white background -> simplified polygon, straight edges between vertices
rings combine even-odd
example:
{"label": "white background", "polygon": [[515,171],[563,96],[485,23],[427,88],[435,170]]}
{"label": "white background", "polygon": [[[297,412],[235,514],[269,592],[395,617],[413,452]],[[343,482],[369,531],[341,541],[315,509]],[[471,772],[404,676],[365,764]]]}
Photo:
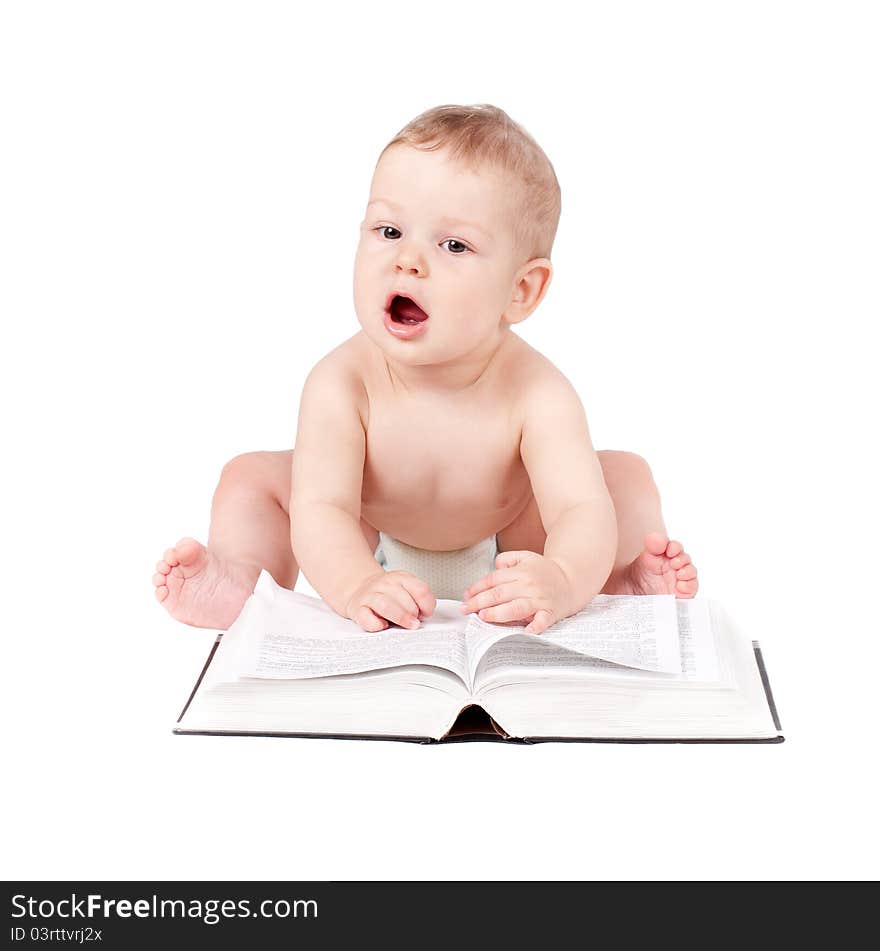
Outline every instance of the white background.
{"label": "white background", "polygon": [[[878,110],[877,23],[869,3],[501,3],[5,3],[0,14],[3,476],[3,874],[10,878],[853,878],[878,876],[875,766],[878,722],[877,520]],[[702,596],[716,598],[763,647],[788,741],[781,746],[467,745],[433,748],[391,743],[176,737],[170,731],[214,636],[173,622],[153,600],[153,563],[181,535],[207,536],[210,500],[222,463],[239,452],[292,446],[301,382],[315,361],[357,330],[350,285],[357,234],[377,153],[410,118],[437,103],[496,103],[541,141],[561,180],[563,207],[549,297],[519,331],[568,375],[583,397],[596,447],[638,451],[654,468],[670,533],[684,542],[700,571]]]}

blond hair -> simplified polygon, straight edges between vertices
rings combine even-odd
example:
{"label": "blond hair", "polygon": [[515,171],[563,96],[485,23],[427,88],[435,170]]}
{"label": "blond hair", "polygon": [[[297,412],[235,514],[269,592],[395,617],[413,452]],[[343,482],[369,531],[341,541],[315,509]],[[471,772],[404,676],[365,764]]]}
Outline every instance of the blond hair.
{"label": "blond hair", "polygon": [[385,147],[379,157],[394,145],[402,144],[428,151],[447,149],[451,159],[473,169],[487,165],[507,175],[519,188],[514,197],[514,227],[518,249],[529,259],[536,257],[549,258],[557,230],[561,207],[561,191],[552,165],[543,150],[529,133],[499,108],[488,104],[471,105],[441,105],[425,111],[407,124]]}

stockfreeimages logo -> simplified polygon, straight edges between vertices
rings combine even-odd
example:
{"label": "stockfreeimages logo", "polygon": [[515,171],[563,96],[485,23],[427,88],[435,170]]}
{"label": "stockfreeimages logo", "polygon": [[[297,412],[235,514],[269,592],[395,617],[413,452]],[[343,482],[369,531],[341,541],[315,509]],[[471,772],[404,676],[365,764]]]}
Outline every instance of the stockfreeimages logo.
{"label": "stockfreeimages logo", "polygon": [[245,918],[318,918],[318,907],[315,899],[265,899],[253,904],[249,899],[166,899],[153,894],[149,898],[127,899],[106,898],[98,893],[80,897],[74,893],[59,900],[34,898],[20,894],[12,897],[12,918],[37,920],[51,918],[74,919],[129,919],[133,917],[143,919],[198,919],[211,926],[224,919]]}

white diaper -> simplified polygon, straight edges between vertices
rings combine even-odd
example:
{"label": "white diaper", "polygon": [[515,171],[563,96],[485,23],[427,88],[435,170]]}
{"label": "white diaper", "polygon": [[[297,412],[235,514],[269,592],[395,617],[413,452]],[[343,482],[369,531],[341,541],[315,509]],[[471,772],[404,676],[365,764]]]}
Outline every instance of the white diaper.
{"label": "white diaper", "polygon": [[497,551],[497,537],[492,536],[468,548],[448,551],[432,551],[409,546],[381,532],[375,554],[376,560],[387,570],[405,570],[425,581],[430,587],[436,598],[461,600],[464,592],[470,585],[494,570]]}

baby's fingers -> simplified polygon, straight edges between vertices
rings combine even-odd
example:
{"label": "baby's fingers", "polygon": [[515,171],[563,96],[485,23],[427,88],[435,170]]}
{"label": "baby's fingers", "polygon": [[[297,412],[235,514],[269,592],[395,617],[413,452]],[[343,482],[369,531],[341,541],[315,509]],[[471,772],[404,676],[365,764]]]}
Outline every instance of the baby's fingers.
{"label": "baby's fingers", "polygon": [[471,585],[464,593],[464,600],[471,600],[475,595],[488,590],[496,586],[515,579],[518,576],[508,568],[502,568],[491,572]]}
{"label": "baby's fingers", "polygon": [[354,619],[359,626],[368,633],[377,633],[386,629],[389,625],[387,621],[376,614],[368,607],[362,605],[355,613]]}
{"label": "baby's fingers", "polygon": [[463,613],[470,613],[502,604],[515,599],[522,589],[519,583],[515,581],[500,584],[475,594],[471,594],[463,603],[461,609]]}
{"label": "baby's fingers", "polygon": [[[366,604],[373,612],[393,623],[405,628],[414,629],[419,627],[419,622],[416,615],[417,607],[404,589],[396,596],[379,592],[375,592],[367,597]],[[409,603],[405,606],[404,597]]]}
{"label": "baby's fingers", "polygon": [[498,623],[520,620],[535,615],[535,607],[531,598],[521,597],[496,606],[483,609],[478,612],[481,620]]}
{"label": "baby's fingers", "polygon": [[524,633],[542,634],[553,622],[553,616],[551,612],[545,609],[538,610],[533,619],[526,628]]}
{"label": "baby's fingers", "polygon": [[436,607],[436,600],[429,585],[418,577],[405,575],[400,578],[400,583],[415,602],[420,616],[425,617],[432,615]]}

